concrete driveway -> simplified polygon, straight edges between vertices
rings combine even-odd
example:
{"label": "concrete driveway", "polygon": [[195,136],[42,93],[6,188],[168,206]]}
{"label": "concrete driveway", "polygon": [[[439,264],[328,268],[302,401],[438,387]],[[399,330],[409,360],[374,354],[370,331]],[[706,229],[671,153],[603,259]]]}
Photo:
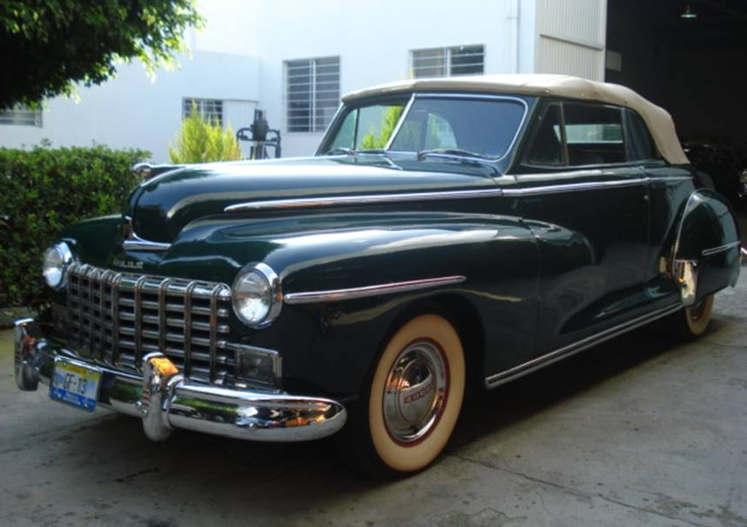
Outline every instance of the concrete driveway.
{"label": "concrete driveway", "polygon": [[99,411],[91,415],[48,401],[46,392],[18,393],[13,382],[10,332],[3,333],[0,343],[0,525],[78,525],[89,523],[123,526],[220,525],[337,525],[370,527],[380,525],[465,526],[532,525],[662,525],[747,526],[747,267],[737,288],[719,295],[712,331],[697,343],[678,344],[648,329],[625,336],[471,401],[447,452],[431,470],[401,481],[382,483],[361,481],[338,464],[332,441],[292,445],[251,444],[181,432],[163,445],[146,441],[136,420]]}

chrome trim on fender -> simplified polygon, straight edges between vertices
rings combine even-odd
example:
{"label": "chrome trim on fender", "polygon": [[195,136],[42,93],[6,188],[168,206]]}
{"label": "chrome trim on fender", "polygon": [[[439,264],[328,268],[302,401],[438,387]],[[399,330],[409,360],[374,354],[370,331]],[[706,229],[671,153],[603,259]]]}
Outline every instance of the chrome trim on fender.
{"label": "chrome trim on fender", "polygon": [[481,189],[419,192],[387,194],[327,196],[312,198],[299,198],[259,201],[239,203],[225,207],[224,212],[228,213],[261,210],[309,208],[348,205],[360,205],[384,203],[393,203],[415,201],[497,197],[502,195],[502,190],[498,188],[485,188]]}
{"label": "chrome trim on fender", "polygon": [[573,355],[608,340],[647,324],[653,321],[676,312],[682,308],[681,303],[667,307],[662,308],[623,323],[546,354],[485,378],[485,384],[487,388],[494,388]]}
{"label": "chrome trim on fender", "polygon": [[285,295],[284,300],[287,304],[303,304],[329,302],[337,302],[375,296],[413,291],[440,286],[457,284],[465,281],[467,277],[460,275],[442,277],[398,282],[343,289],[320,291],[289,293]]}
{"label": "chrome trim on fender", "polygon": [[138,236],[134,231],[132,220],[132,217],[124,215],[123,218],[123,230],[124,240],[121,246],[126,250],[157,251],[168,251],[172,245],[168,243],[149,241]]}
{"label": "chrome trim on fender", "polygon": [[155,252],[166,251],[170,249],[171,243],[155,242],[143,239],[138,236],[133,232],[130,236],[130,238],[123,241],[122,245],[125,250],[153,251]]}
{"label": "chrome trim on fender", "polygon": [[732,248],[737,247],[742,244],[739,240],[734,242],[728,243],[720,246],[706,249],[701,252],[702,256],[707,256],[720,253],[725,252]]}

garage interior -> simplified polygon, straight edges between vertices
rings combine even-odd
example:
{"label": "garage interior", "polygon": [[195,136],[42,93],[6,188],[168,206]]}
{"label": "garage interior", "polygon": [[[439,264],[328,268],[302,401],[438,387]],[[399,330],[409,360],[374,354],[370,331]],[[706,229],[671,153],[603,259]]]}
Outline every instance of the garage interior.
{"label": "garage interior", "polygon": [[[608,0],[607,53],[606,81],[627,85],[671,112],[683,141],[704,140],[727,144],[743,151],[747,145],[747,111],[744,94],[747,72],[744,67],[747,50],[747,3],[743,0],[705,0],[686,2],[675,0]],[[620,64],[614,64],[609,52],[620,54]]]}
{"label": "garage interior", "polygon": [[[672,114],[679,135],[692,162],[714,178],[717,189],[738,204],[730,194],[737,192],[738,174],[747,167],[747,107],[744,95],[747,72],[744,67],[747,49],[747,3],[743,0],[696,0],[692,1],[670,0],[608,0],[607,34],[606,81],[627,85]],[[719,181],[727,176],[730,183]]]}

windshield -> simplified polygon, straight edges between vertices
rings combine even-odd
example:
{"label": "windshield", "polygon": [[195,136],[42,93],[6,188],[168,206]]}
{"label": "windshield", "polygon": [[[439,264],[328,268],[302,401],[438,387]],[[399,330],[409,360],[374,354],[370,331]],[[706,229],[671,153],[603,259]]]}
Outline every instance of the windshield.
{"label": "windshield", "polygon": [[[465,151],[489,158],[499,158],[506,154],[512,143],[525,113],[525,106],[521,101],[512,99],[488,99],[427,96],[417,96],[403,118],[406,100],[394,101],[354,107],[347,111],[331,135],[324,153],[333,153],[341,151],[381,150],[386,149],[397,152],[418,152],[443,149]],[[395,130],[397,136],[389,143]]]}

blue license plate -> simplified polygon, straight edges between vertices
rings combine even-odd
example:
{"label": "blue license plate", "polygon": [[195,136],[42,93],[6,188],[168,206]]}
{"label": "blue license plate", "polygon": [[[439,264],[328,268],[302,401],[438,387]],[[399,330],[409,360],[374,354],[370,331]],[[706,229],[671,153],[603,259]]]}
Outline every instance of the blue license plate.
{"label": "blue license plate", "polygon": [[87,411],[92,412],[95,408],[98,395],[98,389],[101,377],[101,372],[84,364],[61,357],[55,361],[54,372],[50,384],[50,398],[57,401],[63,402]]}

